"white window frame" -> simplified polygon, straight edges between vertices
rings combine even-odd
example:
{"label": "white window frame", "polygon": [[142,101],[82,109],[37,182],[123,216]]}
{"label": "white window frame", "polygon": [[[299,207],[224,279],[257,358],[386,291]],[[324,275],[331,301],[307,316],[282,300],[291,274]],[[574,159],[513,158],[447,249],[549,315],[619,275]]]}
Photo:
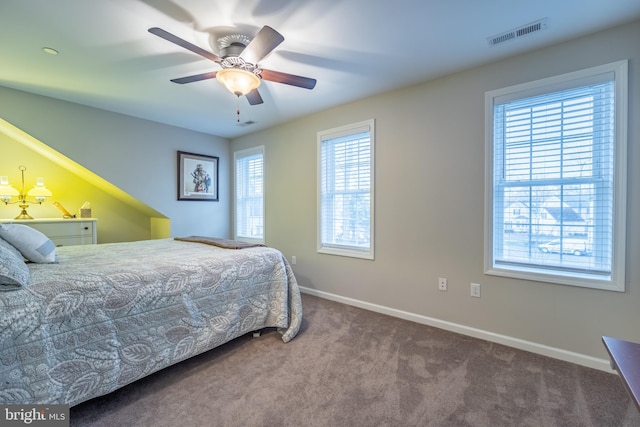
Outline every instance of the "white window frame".
{"label": "white window frame", "polygon": [[[373,260],[375,243],[374,235],[375,225],[374,217],[375,197],[375,123],[374,119],[367,120],[331,129],[318,132],[317,137],[317,224],[317,252],[319,253]],[[337,139],[359,134],[365,132],[369,132],[370,142],[370,153],[369,160],[370,164],[369,211],[368,247],[346,244],[339,244],[328,242],[323,242],[323,232],[322,227],[323,221],[322,214],[323,210],[322,191],[322,177],[324,172],[322,162],[322,156],[323,142]]]}
{"label": "white window frame", "polygon": [[[616,62],[523,84],[490,91],[485,94],[485,154],[485,231],[484,264],[486,274],[553,283],[623,292],[625,288],[625,261],[626,249],[625,232],[626,222],[627,136],[628,60]],[[611,272],[607,277],[597,277],[568,269],[536,268],[525,265],[496,265],[494,253],[494,131],[494,106],[498,99],[520,99],[571,88],[583,86],[605,74],[613,76],[615,101],[614,108],[615,130],[613,178],[613,218]]]}
{"label": "white window frame", "polygon": [[[234,152],[234,160],[233,169],[234,185],[233,196],[234,216],[233,225],[234,233],[234,239],[254,243],[265,243],[266,221],[265,187],[266,182],[265,181],[266,172],[265,167],[265,146],[257,146],[250,148],[241,150]],[[237,175],[238,171],[238,161],[244,158],[254,156],[257,155],[262,155],[262,170],[263,174],[262,183],[262,238],[255,238],[248,236],[239,235],[238,225],[237,221],[239,220],[237,193],[239,184]]]}

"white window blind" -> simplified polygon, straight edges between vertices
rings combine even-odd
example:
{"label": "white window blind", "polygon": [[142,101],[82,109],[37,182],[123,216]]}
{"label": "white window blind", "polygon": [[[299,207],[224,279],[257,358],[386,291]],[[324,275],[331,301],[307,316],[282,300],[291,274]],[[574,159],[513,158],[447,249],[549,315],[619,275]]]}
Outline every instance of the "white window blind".
{"label": "white window blind", "polygon": [[234,153],[235,161],[235,238],[240,240],[264,242],[264,147],[252,148]]}
{"label": "white window blind", "polygon": [[318,248],[319,252],[373,259],[373,221],[374,143],[373,120],[319,133],[318,137],[319,151],[319,222]]}
{"label": "white window blind", "polygon": [[488,273],[525,273],[514,276],[560,283],[621,290],[620,275],[624,276],[624,268],[619,272],[625,249],[618,241],[624,241],[624,192],[620,180],[625,181],[626,171],[619,152],[627,143],[617,130],[618,119],[616,86],[621,84],[614,71],[604,72],[599,69],[597,73],[547,85],[539,85],[524,91],[514,91],[492,97],[491,171],[489,240]]}

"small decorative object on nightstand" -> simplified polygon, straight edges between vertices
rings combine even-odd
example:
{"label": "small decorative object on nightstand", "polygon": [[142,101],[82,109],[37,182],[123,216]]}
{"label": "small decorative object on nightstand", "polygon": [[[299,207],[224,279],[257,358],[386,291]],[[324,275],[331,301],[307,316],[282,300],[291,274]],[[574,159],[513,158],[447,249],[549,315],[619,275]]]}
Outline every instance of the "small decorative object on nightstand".
{"label": "small decorative object on nightstand", "polygon": [[89,202],[86,202],[81,206],[80,211],[80,218],[91,218],[91,206]]}

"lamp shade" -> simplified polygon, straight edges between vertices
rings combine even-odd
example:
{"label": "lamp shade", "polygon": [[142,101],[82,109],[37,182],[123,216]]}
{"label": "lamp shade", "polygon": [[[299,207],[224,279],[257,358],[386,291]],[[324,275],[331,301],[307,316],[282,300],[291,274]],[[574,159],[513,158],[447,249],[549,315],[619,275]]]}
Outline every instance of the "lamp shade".
{"label": "lamp shade", "polygon": [[47,197],[52,196],[52,192],[48,189],[46,187],[44,183],[44,178],[37,178],[36,184],[27,194],[28,196],[36,198],[37,200],[41,202]]}
{"label": "lamp shade", "polygon": [[220,70],[216,74],[216,79],[222,83],[230,92],[238,96],[245,95],[260,86],[260,80],[254,73],[238,68],[228,68]]}
{"label": "lamp shade", "polygon": [[12,197],[19,196],[19,191],[12,186],[8,184],[8,180],[6,183],[0,184],[0,200],[4,201],[4,202],[8,201]]}
{"label": "lamp shade", "polygon": [[40,187],[37,186],[28,191],[28,196],[35,197],[48,197],[52,196],[52,192],[44,186]]}

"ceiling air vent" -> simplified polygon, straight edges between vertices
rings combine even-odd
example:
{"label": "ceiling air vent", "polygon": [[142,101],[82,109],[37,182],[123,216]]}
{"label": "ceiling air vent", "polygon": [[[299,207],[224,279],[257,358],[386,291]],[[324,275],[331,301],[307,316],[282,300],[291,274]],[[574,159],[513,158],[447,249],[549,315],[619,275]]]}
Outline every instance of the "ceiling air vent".
{"label": "ceiling air vent", "polygon": [[493,46],[531,34],[542,30],[547,28],[547,17],[518,28],[487,38],[489,43],[492,47]]}

